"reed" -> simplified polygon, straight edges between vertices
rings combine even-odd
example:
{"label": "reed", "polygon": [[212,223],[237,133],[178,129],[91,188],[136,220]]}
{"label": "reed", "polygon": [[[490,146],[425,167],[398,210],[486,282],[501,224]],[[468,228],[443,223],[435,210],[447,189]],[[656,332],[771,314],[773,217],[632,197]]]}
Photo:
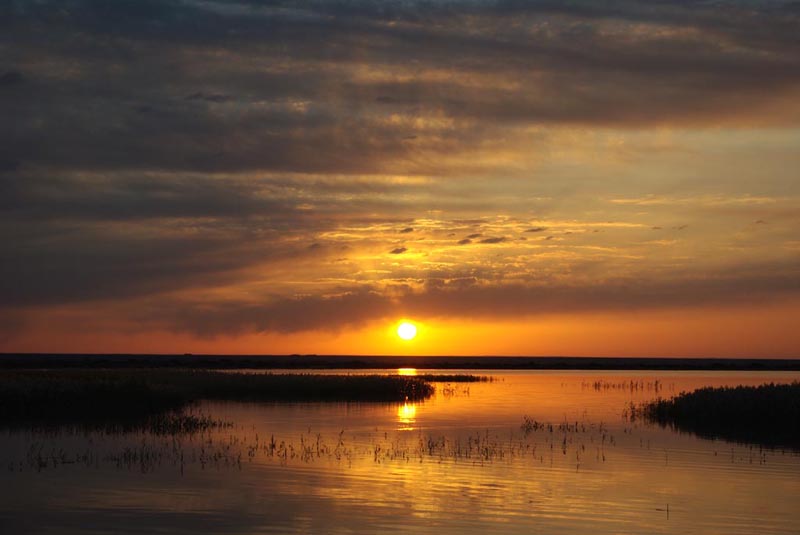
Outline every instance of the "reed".
{"label": "reed", "polygon": [[180,411],[193,403],[204,400],[263,402],[389,402],[420,401],[434,394],[432,382],[484,380],[473,376],[332,375],[227,373],[207,370],[141,369],[83,369],[79,370],[17,370],[0,373],[0,427],[43,427],[63,425],[85,425],[89,427],[118,426],[124,428],[155,420],[157,416]]}
{"label": "reed", "polygon": [[744,386],[713,388],[709,387],[678,395],[670,399],[660,399],[631,408],[629,414],[632,419],[642,419],[679,430],[693,433],[706,438],[719,438],[744,443],[758,444],[769,447],[788,447],[800,450],[800,381],[789,384],[766,384],[755,387]]}
{"label": "reed", "polygon": [[461,383],[484,382],[493,382],[496,378],[489,376],[484,376],[468,374],[416,374],[418,375],[412,376],[427,382],[434,382]]}

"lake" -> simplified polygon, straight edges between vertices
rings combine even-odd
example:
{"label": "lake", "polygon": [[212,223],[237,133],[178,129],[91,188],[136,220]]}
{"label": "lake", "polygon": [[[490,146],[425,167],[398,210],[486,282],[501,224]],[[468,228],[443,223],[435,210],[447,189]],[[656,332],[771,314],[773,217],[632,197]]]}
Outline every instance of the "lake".
{"label": "lake", "polygon": [[[0,438],[0,525],[3,533],[534,533],[748,534],[798,533],[800,523],[800,456],[797,452],[705,439],[627,418],[629,405],[702,387],[800,380],[800,372],[568,372],[471,370],[463,372],[492,376],[493,382],[436,384],[436,396],[420,404],[272,404],[204,403],[192,410],[233,425],[185,437],[133,434],[4,432]],[[387,373],[379,370],[338,370],[324,373]]]}

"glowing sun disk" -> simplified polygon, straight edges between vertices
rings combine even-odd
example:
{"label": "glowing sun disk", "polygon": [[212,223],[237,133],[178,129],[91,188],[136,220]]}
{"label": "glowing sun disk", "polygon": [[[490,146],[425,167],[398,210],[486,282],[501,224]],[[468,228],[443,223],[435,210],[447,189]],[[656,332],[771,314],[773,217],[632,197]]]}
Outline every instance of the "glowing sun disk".
{"label": "glowing sun disk", "polygon": [[397,335],[404,340],[410,340],[414,338],[417,334],[417,329],[415,325],[411,323],[407,322],[401,322],[397,328]]}

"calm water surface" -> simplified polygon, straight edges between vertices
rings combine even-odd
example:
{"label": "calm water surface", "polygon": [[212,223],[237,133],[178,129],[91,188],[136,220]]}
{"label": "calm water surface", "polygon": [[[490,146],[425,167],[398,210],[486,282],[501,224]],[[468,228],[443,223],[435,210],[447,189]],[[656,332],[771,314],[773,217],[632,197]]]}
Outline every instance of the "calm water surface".
{"label": "calm water surface", "polygon": [[133,435],[7,433],[0,438],[0,530],[4,533],[545,533],[737,534],[800,533],[800,456],[795,453],[708,440],[625,419],[626,408],[635,403],[700,387],[800,380],[798,373],[700,372],[479,372],[497,378],[492,383],[438,384],[435,398],[420,404],[300,404],[292,405],[205,403],[195,410],[233,423],[232,427],[184,438]]}

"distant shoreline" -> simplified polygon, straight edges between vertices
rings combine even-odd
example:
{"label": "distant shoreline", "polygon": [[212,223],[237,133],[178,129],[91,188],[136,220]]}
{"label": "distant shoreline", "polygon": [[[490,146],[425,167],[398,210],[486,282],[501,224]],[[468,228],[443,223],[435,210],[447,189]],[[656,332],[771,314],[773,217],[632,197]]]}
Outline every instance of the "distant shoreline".
{"label": "distant shoreline", "polygon": [[63,368],[174,368],[211,369],[391,369],[407,367],[422,369],[549,370],[579,370],[592,371],[615,370],[707,371],[800,371],[800,359],[672,358],[632,357],[568,357],[414,356],[281,355],[274,355],[108,354],[34,354],[0,353],[0,369]]}

